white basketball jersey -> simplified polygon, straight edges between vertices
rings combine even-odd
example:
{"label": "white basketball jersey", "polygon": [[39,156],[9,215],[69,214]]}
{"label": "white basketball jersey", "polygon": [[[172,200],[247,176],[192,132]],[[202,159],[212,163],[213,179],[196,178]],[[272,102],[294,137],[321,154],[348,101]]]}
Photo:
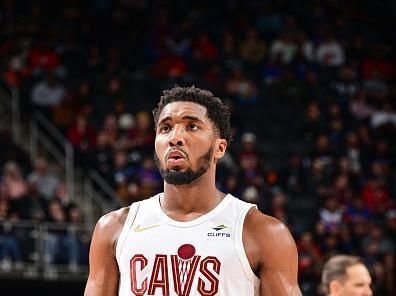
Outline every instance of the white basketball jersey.
{"label": "white basketball jersey", "polygon": [[253,205],[242,201],[228,194],[217,207],[208,213],[194,220],[186,222],[181,222],[173,220],[164,213],[160,206],[159,195],[131,205],[129,212],[116,246],[116,257],[120,272],[119,295],[124,296],[140,295],[185,296],[195,295],[208,296],[240,296],[259,295],[259,280],[252,271],[243,247],[242,238],[243,222],[248,211]]}

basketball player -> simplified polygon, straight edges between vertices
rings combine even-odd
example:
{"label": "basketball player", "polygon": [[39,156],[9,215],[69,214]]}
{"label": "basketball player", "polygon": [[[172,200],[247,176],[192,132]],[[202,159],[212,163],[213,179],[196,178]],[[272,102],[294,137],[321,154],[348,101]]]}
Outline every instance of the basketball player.
{"label": "basketball player", "polygon": [[370,287],[371,283],[371,278],[369,272],[359,257],[344,255],[336,255],[328,260],[323,269],[322,274],[322,286],[326,294],[324,295],[333,296],[372,296],[372,291]]}
{"label": "basketball player", "polygon": [[258,211],[256,207],[217,190],[215,186],[216,163],[225,153],[231,139],[231,134],[228,109],[211,92],[192,87],[176,87],[163,93],[157,108],[153,111],[156,131],[155,148],[155,159],[164,180],[164,192],[148,199],[105,215],[98,222],[94,231],[90,253],[90,272],[85,292],[85,296],[112,295],[176,295],[180,296],[199,295],[245,296],[252,295],[301,295],[297,280],[297,252],[294,240],[286,227],[281,222]]}

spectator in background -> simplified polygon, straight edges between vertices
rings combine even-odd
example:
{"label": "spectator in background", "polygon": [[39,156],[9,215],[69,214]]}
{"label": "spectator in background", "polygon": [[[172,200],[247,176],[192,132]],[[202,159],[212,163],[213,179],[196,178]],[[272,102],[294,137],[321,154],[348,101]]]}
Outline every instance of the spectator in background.
{"label": "spectator in background", "polygon": [[389,48],[387,48],[387,45],[380,43],[374,43],[371,47],[368,53],[364,57],[362,61],[361,74],[364,81],[370,80],[374,78],[387,81],[393,77],[396,73],[396,69],[395,65],[390,56]]}
{"label": "spectator in background", "polygon": [[74,235],[71,235],[65,227],[67,222],[67,215],[66,210],[58,199],[52,199],[48,205],[48,222],[52,222],[52,224],[48,226],[46,238],[44,244],[44,263],[46,264],[47,272],[51,272],[52,266],[54,264],[68,264],[73,271],[79,260],[78,244]]}
{"label": "spectator in background", "polygon": [[332,232],[332,233],[340,231],[339,230],[339,228],[342,222],[343,212],[335,197],[328,197],[324,202],[324,207],[323,207],[319,210],[320,220],[323,224],[328,232]]}
{"label": "spectator in background", "polygon": [[314,282],[318,279],[319,268],[322,262],[322,256],[320,248],[318,244],[314,238],[311,232],[305,230],[297,241],[297,247],[299,254],[299,258],[298,262],[299,266],[298,268],[299,272],[299,277],[304,295],[309,291],[314,290]]}
{"label": "spectator in background", "polygon": [[210,35],[206,32],[200,32],[193,41],[192,44],[192,56],[195,61],[199,63],[203,63],[206,64],[206,63],[215,61],[219,56],[219,51],[217,47],[213,41]]}
{"label": "spectator in background", "polygon": [[279,82],[282,77],[284,71],[284,67],[282,64],[281,57],[279,54],[272,59],[271,58],[267,60],[263,67],[262,73],[262,77],[261,79],[264,85],[271,85],[276,83]]}
{"label": "spectator in background", "polygon": [[334,178],[333,188],[334,196],[337,202],[343,209],[350,204],[351,204],[354,194],[351,184],[349,175],[345,173],[338,173]]}
{"label": "spectator in background", "polygon": [[72,123],[75,117],[76,112],[78,112],[78,106],[76,101],[74,97],[69,93],[67,93],[60,102],[53,107],[52,110],[51,118],[55,126],[60,130],[63,135],[65,134],[66,130]]}
{"label": "spectator in background", "polygon": [[266,38],[272,38],[281,31],[284,25],[284,21],[282,16],[280,12],[276,9],[274,4],[269,2],[259,2],[263,6],[258,9],[259,14],[256,20],[256,25],[260,32],[264,34]]}
{"label": "spectator in background", "polygon": [[247,201],[245,202],[253,203],[257,205],[260,203],[260,195],[256,187],[254,186],[247,186],[243,192],[241,196],[242,200]]}
{"label": "spectator in background", "polygon": [[240,181],[239,183],[238,176],[235,174],[230,174],[232,175],[228,175],[227,177],[223,182],[222,186],[220,187],[222,192],[228,192],[233,195],[236,196],[243,196],[242,187],[243,189],[243,187]]}
{"label": "spectator in background", "polygon": [[54,199],[57,199],[61,204],[64,208],[66,208],[70,207],[73,203],[71,200],[71,198],[67,189],[67,186],[63,183],[59,183],[55,190],[54,195]]}
{"label": "spectator in background", "polygon": [[110,173],[112,169],[113,155],[113,151],[112,144],[113,144],[105,131],[100,131],[97,135],[96,142],[96,146],[89,155],[89,161],[88,166],[95,170],[105,178],[108,178]]}
{"label": "spectator in background", "polygon": [[314,62],[315,58],[314,43],[308,38],[307,34],[303,31],[298,31],[296,35],[296,42],[298,47],[298,51],[301,56],[305,62],[310,63]]}
{"label": "spectator in background", "polygon": [[260,152],[257,144],[256,135],[250,132],[245,132],[241,138],[241,147],[237,152],[236,157],[241,169],[241,177],[240,182],[246,185],[255,185],[254,182],[255,179],[262,176],[262,160]]}
{"label": "spectator in background", "polygon": [[384,126],[390,125],[391,126],[396,127],[396,111],[394,107],[393,107],[391,103],[385,103],[378,109],[373,111],[371,115],[370,122],[370,126],[374,129],[378,129]]}
{"label": "spectator in background", "polygon": [[311,145],[316,137],[324,130],[325,126],[325,122],[323,114],[321,109],[319,103],[315,101],[310,101],[307,105],[304,116],[302,124],[301,123],[300,133],[303,139],[306,143]]}
{"label": "spectator in background", "polygon": [[375,214],[384,213],[390,206],[390,202],[391,202],[389,189],[387,188],[386,184],[383,179],[372,176],[365,181],[362,187],[361,193],[364,204],[364,206]]}
{"label": "spectator in background", "polygon": [[129,182],[131,181],[135,173],[134,169],[131,165],[128,160],[128,153],[124,150],[117,150],[114,154],[113,165],[113,169],[110,175],[110,184],[114,187],[118,197],[121,199],[121,202],[127,204],[129,196],[128,187]]}
{"label": "spectator in background", "polygon": [[327,105],[328,110],[327,115],[327,122],[328,122],[326,130],[330,141],[330,146],[339,151],[341,147],[340,147],[344,140],[345,135],[344,134],[346,129],[345,124],[343,113],[340,105],[335,102],[332,102]]}
{"label": "spectator in background", "polygon": [[202,84],[207,87],[215,90],[219,93],[223,92],[224,84],[224,79],[221,67],[219,65],[215,64],[212,66],[210,66],[208,70],[203,73],[202,80]]}
{"label": "spectator in background", "polygon": [[289,159],[289,163],[284,173],[284,177],[285,189],[292,194],[298,194],[305,192],[305,188],[306,180],[305,182],[306,174],[306,169],[303,163],[303,159],[301,155],[295,152]]}
{"label": "spectator in background", "polygon": [[352,235],[349,224],[344,223],[340,225],[339,240],[339,246],[338,248],[340,252],[345,253],[353,253],[358,247]]}
{"label": "spectator in background", "polygon": [[36,43],[31,49],[28,55],[29,65],[31,68],[32,73],[36,76],[46,72],[51,72],[56,70],[60,65],[60,59],[53,46],[46,40],[43,40]]}
{"label": "spectator in background", "polygon": [[187,34],[183,34],[182,30],[178,28],[175,28],[170,35],[166,36],[164,41],[166,48],[167,46],[168,51],[174,55],[179,56],[186,58],[188,58],[191,53],[191,41]]}
{"label": "spectator in background", "polygon": [[362,145],[357,133],[353,131],[351,131],[345,136],[345,140],[344,149],[346,157],[350,164],[351,170],[352,173],[357,176],[363,173],[363,163],[364,159],[367,159],[367,152]]}
{"label": "spectator in background", "polygon": [[321,280],[323,291],[325,295],[332,296],[372,296],[371,283],[371,277],[367,269],[362,262],[360,258],[352,256],[342,255],[338,255],[329,259],[323,267],[322,276],[322,280]]}
{"label": "spectator in background", "polygon": [[343,65],[345,62],[345,57],[344,50],[340,43],[337,41],[332,33],[329,32],[325,34],[323,40],[319,44],[316,51],[316,56],[319,63],[325,66],[334,67]]}
{"label": "spectator in background", "polygon": [[143,157],[141,162],[141,166],[136,171],[136,177],[139,181],[140,186],[141,188],[141,192],[143,196],[152,196],[160,192],[162,187],[162,179],[151,155]]}
{"label": "spectator in background", "polygon": [[46,75],[45,79],[41,80],[34,85],[32,90],[31,97],[32,103],[34,108],[39,110],[43,112],[48,118],[51,118],[52,110],[55,106],[59,105],[64,98],[66,94],[66,89],[58,80],[55,73],[50,72]]}
{"label": "spectator in background", "polygon": [[111,113],[105,116],[101,129],[105,134],[106,132],[106,138],[107,136],[109,142],[114,145],[117,141],[119,138],[119,131],[117,118],[115,114]]}
{"label": "spectator in background", "polygon": [[282,64],[286,64],[290,63],[293,59],[298,49],[296,44],[293,38],[293,36],[292,32],[284,31],[286,32],[281,33],[279,37],[273,41],[270,47],[269,55],[269,59],[274,61],[275,60],[279,57],[279,58],[282,63]]}
{"label": "spectator in background", "polygon": [[249,29],[246,33],[244,40],[240,43],[239,52],[242,59],[246,64],[249,69],[249,72],[253,74],[253,77],[256,77],[258,74],[259,66],[265,58],[267,53],[267,47],[265,42],[261,38],[257,31],[254,29]]}
{"label": "spectator in background", "polygon": [[25,218],[27,209],[26,208],[29,191],[28,185],[23,176],[17,163],[10,161],[4,165],[3,170],[3,179],[0,185],[0,195],[2,199],[9,201],[10,208],[10,212],[12,216],[14,215],[19,218]]}
{"label": "spectator in background", "polygon": [[237,66],[240,66],[241,63],[239,54],[238,49],[238,44],[236,38],[235,33],[229,30],[224,30],[222,33],[222,39],[220,49],[221,62],[223,67],[223,69],[231,69]]}
{"label": "spectator in background", "polygon": [[34,166],[34,170],[28,175],[27,179],[31,187],[35,189],[39,195],[43,197],[47,200],[51,200],[54,196],[56,189],[59,184],[59,180],[57,176],[48,170],[48,163],[46,159],[41,157],[35,160]]}
{"label": "spectator in background", "polygon": [[284,192],[279,191],[274,193],[271,199],[271,203],[269,211],[269,215],[273,216],[284,223],[285,225],[289,225],[291,228],[290,221],[290,217],[288,209],[288,198]]}
{"label": "spectator in background", "polygon": [[12,268],[12,263],[14,262],[16,267],[21,264],[22,258],[22,254],[20,245],[12,230],[12,225],[5,226],[3,223],[12,220],[16,221],[12,216],[10,212],[10,204],[8,200],[4,199],[0,199],[0,262],[0,270],[7,271]]}
{"label": "spectator in background", "polygon": [[154,77],[161,80],[172,79],[182,79],[188,72],[189,66],[186,60],[186,56],[170,47],[166,47],[161,50],[162,52],[160,56],[156,59],[152,67],[151,72]]}
{"label": "spectator in background", "polygon": [[363,246],[367,246],[371,244],[375,244],[376,246],[376,252],[378,253],[378,257],[382,259],[385,254],[391,254],[395,251],[395,247],[392,241],[387,235],[384,231],[384,225],[375,222],[370,225],[370,229],[368,233],[368,235],[363,241]]}
{"label": "spectator in background", "polygon": [[348,64],[346,64],[341,66],[338,72],[337,78],[333,80],[330,84],[332,89],[337,98],[335,99],[340,100],[340,98],[350,98],[356,96],[356,95],[360,89],[360,85],[359,81],[358,72],[356,68]]}
{"label": "spectator in background", "polygon": [[141,111],[136,114],[135,119],[135,124],[132,128],[128,130],[128,142],[124,148],[131,150],[140,152],[144,152],[151,151],[154,141],[154,137],[155,137],[152,119],[147,111]]}
{"label": "spectator in background", "polygon": [[364,205],[363,200],[359,197],[354,197],[351,201],[349,205],[347,207],[344,213],[344,217],[343,218],[344,222],[350,223],[352,224],[357,223],[366,222],[372,219],[373,216],[371,211],[366,207]]}
{"label": "spectator in background", "polygon": [[255,104],[257,101],[257,94],[258,90],[256,85],[253,80],[249,79],[244,71],[241,67],[235,67],[232,71],[226,82],[226,93],[230,96],[234,98],[240,105],[247,104]]}
{"label": "spectator in background", "polygon": [[66,132],[67,138],[75,149],[75,161],[79,166],[83,165],[88,153],[90,153],[96,144],[96,133],[94,129],[90,124],[86,116],[79,113],[76,118],[74,124],[68,128]]}
{"label": "spectator in background", "polygon": [[307,192],[315,197],[319,202],[323,198],[329,196],[332,191],[330,187],[331,177],[330,172],[326,168],[326,163],[319,158],[314,158],[311,163],[311,165],[306,182]]}
{"label": "spectator in background", "polygon": [[352,116],[357,122],[362,123],[369,119],[375,111],[375,108],[370,104],[369,104],[366,92],[362,90],[358,90],[360,91],[357,91],[356,95],[351,97],[349,101],[349,111]]}
{"label": "spectator in background", "polygon": [[86,232],[84,228],[84,219],[83,214],[79,206],[73,203],[71,203],[67,208],[67,220],[69,223],[68,228],[68,232],[70,239],[70,243],[74,250],[72,254],[75,259],[70,261],[69,266],[72,270],[76,270],[76,267],[88,264],[88,259],[90,240],[89,233]]}
{"label": "spectator in background", "polygon": [[93,83],[87,80],[82,80],[77,87],[77,88],[73,96],[74,101],[77,106],[76,108],[80,110],[81,113],[88,115],[92,113],[94,98]]}
{"label": "spectator in background", "polygon": [[26,40],[19,39],[21,40],[15,40],[15,44],[12,44],[13,52],[11,53],[7,63],[7,68],[4,73],[4,77],[7,82],[11,85],[15,87],[20,87],[24,81],[25,78],[31,76],[31,69],[28,64],[28,52],[30,45]]}
{"label": "spectator in background", "polygon": [[396,248],[396,209],[391,209],[387,211],[385,217],[385,222],[387,226],[387,236],[392,239],[394,248]]}

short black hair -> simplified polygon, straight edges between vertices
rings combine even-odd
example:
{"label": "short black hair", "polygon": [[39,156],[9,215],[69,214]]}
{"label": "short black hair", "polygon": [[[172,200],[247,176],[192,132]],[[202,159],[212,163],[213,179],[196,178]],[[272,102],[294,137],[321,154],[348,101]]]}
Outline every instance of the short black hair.
{"label": "short black hair", "polygon": [[232,138],[232,133],[230,123],[230,110],[219,98],[214,96],[212,92],[198,88],[194,86],[186,87],[175,86],[174,88],[164,91],[157,106],[153,111],[155,126],[157,126],[159,117],[164,107],[170,103],[183,101],[196,103],[206,108],[207,116],[211,121],[219,134],[220,138],[225,139],[229,145]]}

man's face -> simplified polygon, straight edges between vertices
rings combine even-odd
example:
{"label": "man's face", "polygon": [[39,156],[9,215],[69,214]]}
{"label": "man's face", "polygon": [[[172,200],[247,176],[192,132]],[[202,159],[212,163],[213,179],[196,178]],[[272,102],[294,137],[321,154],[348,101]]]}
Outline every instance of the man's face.
{"label": "man's face", "polygon": [[370,287],[371,283],[371,277],[366,267],[362,264],[357,264],[347,268],[346,275],[346,279],[341,285],[340,293],[336,295],[343,296],[371,296],[372,292]]}
{"label": "man's face", "polygon": [[160,115],[158,121],[156,128],[155,151],[155,159],[162,176],[166,182],[170,184],[181,185],[190,184],[203,175],[214,163],[214,151],[217,141],[221,141],[215,132],[212,123],[206,115],[206,108],[198,104],[190,102],[174,102],[165,106]]}

